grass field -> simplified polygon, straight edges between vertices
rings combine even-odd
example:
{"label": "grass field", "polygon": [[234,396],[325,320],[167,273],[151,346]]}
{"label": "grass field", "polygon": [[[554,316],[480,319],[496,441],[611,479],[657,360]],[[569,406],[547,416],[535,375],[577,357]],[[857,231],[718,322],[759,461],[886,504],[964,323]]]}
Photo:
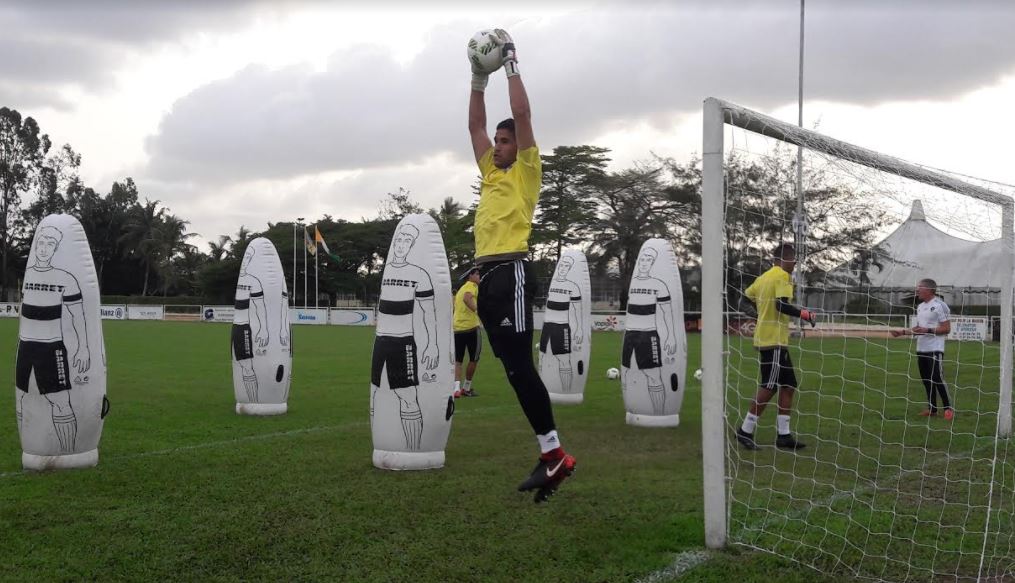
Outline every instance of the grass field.
{"label": "grass field", "polygon": [[[579,459],[579,471],[547,505],[513,489],[531,468],[538,449],[499,364],[487,350],[475,384],[481,397],[459,401],[443,470],[424,472],[386,472],[372,468],[368,408],[368,377],[373,328],[295,327],[296,353],[289,414],[272,419],[235,416],[229,357],[228,325],[161,322],[106,322],[111,410],[106,422],[97,469],[44,474],[22,473],[11,387],[0,423],[0,528],[4,560],[0,562],[0,580],[146,580],[539,581],[665,581],[673,579],[675,556],[703,548],[701,461],[700,385],[691,380],[678,428],[662,430],[626,427],[619,383],[605,379],[604,369],[618,364],[621,334],[595,333],[591,372],[583,406],[554,408],[564,444]],[[789,502],[822,497],[795,491],[794,470],[820,479],[835,471],[822,462],[837,436],[820,426],[825,415],[854,414],[828,372],[839,366],[839,385],[870,372],[854,359],[828,356],[816,375],[802,379],[818,386],[811,394],[802,390],[801,407],[822,413],[799,416],[800,428],[829,440],[804,457],[762,450],[756,458],[738,460],[734,493],[743,492],[749,468],[772,509],[781,507],[777,492],[790,492]],[[734,546],[680,577],[680,581],[852,581],[849,571],[829,558],[827,545],[804,546],[832,575],[821,575],[794,562]],[[1,320],[0,325],[0,378],[13,379],[17,321]],[[767,516],[735,514],[755,502],[732,510],[739,541],[761,547],[766,535],[752,532]],[[821,524],[824,533],[841,531],[825,516],[791,515],[781,527],[796,528],[810,541],[807,523]],[[731,365],[753,384],[753,361],[733,359]],[[919,409],[903,401],[882,404],[903,417]],[[688,368],[699,367],[698,336],[692,335]],[[865,472],[868,455],[841,464]],[[920,389],[911,380],[907,395],[915,400]],[[858,452],[875,447],[856,437]],[[764,430],[774,434],[771,411]],[[865,412],[881,405],[866,402]]]}
{"label": "grass field", "polygon": [[[1007,453],[1008,441],[996,442],[999,372],[999,345],[991,343],[950,342],[943,371],[956,412],[954,421],[916,416],[926,405],[915,356],[908,341],[827,338],[802,342],[794,357],[802,376],[793,429],[805,436],[809,446],[796,455],[785,455],[770,447],[754,453],[731,447],[732,489],[731,534],[739,543],[792,557],[825,570],[845,571],[859,577],[903,581],[974,580],[979,571],[988,512],[993,522],[986,552],[996,557],[985,573],[1011,567],[1013,460]],[[757,366],[753,352],[733,341],[728,372],[727,410],[745,411],[756,389]],[[771,443],[775,437],[771,425],[757,437],[761,443]],[[1000,444],[1000,463],[994,466],[995,444]]]}

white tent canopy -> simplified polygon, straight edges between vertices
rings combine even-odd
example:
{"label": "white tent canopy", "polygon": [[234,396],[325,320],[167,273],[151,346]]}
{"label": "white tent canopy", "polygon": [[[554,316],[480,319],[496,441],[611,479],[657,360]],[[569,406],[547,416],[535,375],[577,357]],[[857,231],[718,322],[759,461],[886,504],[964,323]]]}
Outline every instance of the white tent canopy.
{"label": "white tent canopy", "polygon": [[[999,289],[1002,284],[1003,269],[1007,262],[1004,257],[1003,240],[971,241],[948,234],[928,222],[921,201],[915,199],[908,218],[894,231],[875,246],[877,265],[869,265],[866,273],[872,288],[912,288],[922,278],[934,279],[939,286],[960,289]],[[860,283],[858,274],[844,264],[829,274],[835,279],[850,281],[855,285]]]}

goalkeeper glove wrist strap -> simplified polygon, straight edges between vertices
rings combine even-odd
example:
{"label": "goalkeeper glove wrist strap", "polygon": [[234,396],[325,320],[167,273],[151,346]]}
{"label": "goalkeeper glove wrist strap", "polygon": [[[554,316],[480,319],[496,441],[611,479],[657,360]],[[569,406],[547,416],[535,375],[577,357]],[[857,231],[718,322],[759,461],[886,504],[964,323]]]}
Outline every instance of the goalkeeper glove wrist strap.
{"label": "goalkeeper glove wrist strap", "polygon": [[505,71],[507,78],[510,78],[514,76],[518,76],[520,74],[517,61],[513,60],[509,60],[504,63],[503,67]]}
{"label": "goalkeeper glove wrist strap", "polygon": [[481,92],[485,92],[487,85],[489,80],[488,75],[483,74],[473,73],[471,84],[473,90]]}

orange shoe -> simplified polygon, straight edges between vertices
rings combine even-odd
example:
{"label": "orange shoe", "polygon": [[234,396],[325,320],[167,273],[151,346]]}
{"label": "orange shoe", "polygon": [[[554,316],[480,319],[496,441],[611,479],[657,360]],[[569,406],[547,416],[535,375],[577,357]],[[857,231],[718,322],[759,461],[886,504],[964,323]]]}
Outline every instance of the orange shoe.
{"label": "orange shoe", "polygon": [[954,418],[954,412],[951,408],[947,408],[944,412],[943,416],[946,421],[952,421]]}
{"label": "orange shoe", "polygon": [[932,412],[932,411],[928,409],[923,411],[918,414],[919,416],[924,417],[936,416],[937,414],[936,412]]}

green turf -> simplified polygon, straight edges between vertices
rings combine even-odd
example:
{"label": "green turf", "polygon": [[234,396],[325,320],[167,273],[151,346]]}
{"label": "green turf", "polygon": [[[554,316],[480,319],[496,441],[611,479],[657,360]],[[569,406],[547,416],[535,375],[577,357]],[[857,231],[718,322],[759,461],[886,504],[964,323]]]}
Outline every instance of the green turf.
{"label": "green turf", "polygon": [[[944,576],[973,579],[979,571],[988,500],[993,503],[993,519],[1011,524],[1012,500],[1003,490],[1012,488],[1010,459],[998,465],[1000,472],[992,478],[997,410],[999,345],[949,342],[944,372],[957,413],[954,421],[916,416],[926,405],[911,344],[891,339],[809,339],[791,351],[801,373],[801,389],[796,403],[795,430],[808,436],[809,447],[789,456],[769,446],[753,453],[732,446],[731,537],[738,543],[792,557],[825,571],[842,571],[870,579],[925,581]],[[743,412],[756,391],[756,356],[746,343],[732,338],[727,407]],[[1000,545],[1003,553],[1010,553],[1009,525],[1000,534],[996,523],[987,545]],[[770,423],[756,437],[766,446],[776,439]]]}
{"label": "green turf", "polygon": [[[579,459],[579,471],[547,505],[537,505],[513,488],[531,468],[538,449],[499,364],[487,350],[475,384],[481,397],[459,401],[442,471],[388,472],[372,468],[368,410],[371,328],[299,326],[294,331],[297,353],[288,415],[256,419],[234,415],[228,325],[162,322],[105,322],[112,411],[106,423],[98,468],[45,474],[22,474],[11,393],[6,415],[0,415],[0,536],[3,546],[0,580],[95,580],[598,581],[669,580],[664,571],[679,553],[703,548],[701,461],[700,384],[690,381],[678,429],[648,429],[625,426],[619,382],[605,379],[605,368],[618,365],[621,334],[596,332],[585,404],[554,408],[564,445]],[[854,415],[864,391],[840,388],[870,372],[855,359],[829,356],[803,378],[819,388],[801,395],[799,427],[829,440],[806,457],[764,451],[738,461],[734,492],[743,495],[748,469],[763,486],[755,493],[787,517],[774,527],[799,531],[804,540],[841,539],[857,527],[839,512],[817,513],[792,507],[778,493],[821,500],[824,491],[804,492],[790,473],[794,468],[812,478],[836,477],[827,460],[833,439],[849,440],[868,452],[864,435],[831,434],[814,413]],[[787,560],[735,545],[680,578],[691,581],[781,581],[850,580],[849,571],[828,558],[831,547],[823,543],[790,550],[835,572],[827,577]],[[762,546],[772,536],[755,532],[763,519],[743,504],[732,507],[733,541]],[[903,434],[899,442],[958,448],[957,439],[982,439],[969,416],[957,422],[971,435]],[[0,375],[12,381],[17,321],[0,320]],[[899,402],[887,397],[866,407],[887,407],[893,416],[915,413],[903,380]],[[743,362],[733,357],[731,380],[746,387],[754,384],[753,353]],[[693,335],[689,349],[689,369],[699,367],[698,336]],[[934,551],[920,547],[914,560],[935,558]],[[875,520],[887,520],[877,504],[868,506]],[[835,344],[808,341],[813,348],[834,349]],[[903,455],[893,462],[905,468],[910,459]],[[863,343],[845,345],[847,355]],[[770,413],[764,431],[773,433]],[[910,399],[919,388],[910,381]],[[877,497],[860,489],[857,496]]]}

